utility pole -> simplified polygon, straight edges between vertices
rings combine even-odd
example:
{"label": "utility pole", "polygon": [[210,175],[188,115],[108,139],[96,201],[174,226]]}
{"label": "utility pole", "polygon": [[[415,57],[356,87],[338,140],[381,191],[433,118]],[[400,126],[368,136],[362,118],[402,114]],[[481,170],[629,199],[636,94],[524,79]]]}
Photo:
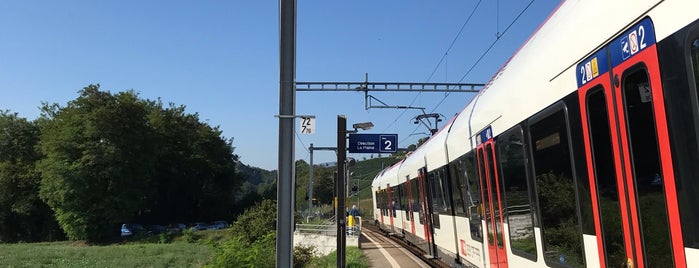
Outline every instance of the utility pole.
{"label": "utility pole", "polygon": [[294,156],[295,91],[295,62],[296,40],[296,0],[280,0],[280,76],[279,135],[278,169],[277,188],[277,220],[276,267],[293,267],[293,238],[294,188],[295,183]]}
{"label": "utility pole", "polygon": [[336,184],[335,182],[337,197],[337,207],[336,211],[337,231],[337,268],[345,268],[346,240],[346,229],[345,198],[345,189],[344,184],[345,180],[346,150],[347,143],[346,139],[347,135],[346,122],[346,117],[343,115],[338,115],[337,120],[337,166],[338,170]]}

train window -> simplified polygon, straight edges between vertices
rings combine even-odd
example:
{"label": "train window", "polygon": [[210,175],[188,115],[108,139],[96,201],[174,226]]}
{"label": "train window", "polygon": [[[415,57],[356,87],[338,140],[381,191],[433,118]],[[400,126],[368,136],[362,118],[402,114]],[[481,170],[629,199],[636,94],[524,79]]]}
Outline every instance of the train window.
{"label": "train window", "polygon": [[527,177],[523,132],[521,127],[517,126],[499,136],[497,144],[498,150],[497,152],[502,181],[505,194],[505,201],[509,230],[510,244],[514,254],[521,255],[531,259],[536,260],[536,246],[534,233],[533,220],[532,198]]}
{"label": "train window", "polygon": [[476,208],[480,207],[480,189],[475,162],[475,158],[473,153],[466,154],[468,155],[463,156],[456,161],[456,166],[459,171],[457,176],[458,184],[465,187],[462,192],[463,196],[462,196],[466,211],[469,216],[469,224],[471,236],[473,240],[481,242],[483,241],[481,214],[471,215],[472,211],[471,208]]}
{"label": "train window", "polygon": [[398,202],[399,198],[398,186],[392,186],[394,187],[390,187],[389,197],[390,201],[390,212],[391,217],[395,218],[397,215],[397,211],[399,208]]}
{"label": "train window", "polygon": [[434,228],[440,228],[439,214],[446,214],[451,215],[450,209],[448,205],[444,190],[446,185],[443,174],[442,169],[438,169],[433,171],[428,174],[428,187],[430,194],[431,204],[432,220]]}
{"label": "train window", "polygon": [[602,86],[598,86],[589,91],[587,98],[587,109],[589,125],[589,133],[591,141],[592,153],[592,160],[594,171],[594,178],[597,188],[598,201],[599,203],[601,224],[603,236],[605,259],[608,267],[625,262],[626,256],[620,215],[621,211],[619,201],[619,195],[613,155],[611,133],[609,122],[606,98]]}
{"label": "train window", "polygon": [[692,41],[691,48],[692,61],[693,65],[695,82],[696,84],[696,88],[699,88],[699,38],[697,38]]}
{"label": "train window", "polygon": [[449,164],[449,168],[450,172],[449,176],[450,180],[451,188],[452,203],[454,207],[454,214],[457,216],[465,217],[467,213],[465,208],[464,201],[464,196],[467,190],[466,177],[463,164],[463,159],[462,158],[456,160]]}
{"label": "train window", "polygon": [[411,179],[409,183],[410,190],[409,191],[410,195],[409,200],[410,204],[412,204],[412,212],[419,212],[419,199],[418,184],[418,180],[416,179]]}
{"label": "train window", "polygon": [[404,184],[399,185],[399,191],[400,195],[399,204],[400,210],[404,212],[405,214],[404,218],[409,221],[410,217],[409,208],[407,204],[408,191],[407,190],[407,183],[402,183]]}
{"label": "train window", "polygon": [[627,120],[627,126],[632,168],[638,206],[645,256],[645,260],[649,267],[657,267],[666,266],[673,263],[672,251],[670,243],[668,217],[661,165],[653,113],[652,96],[646,68],[635,68],[625,73],[622,80],[623,98]]}
{"label": "train window", "polygon": [[577,211],[576,190],[572,169],[571,155],[568,138],[567,124],[564,109],[559,110],[530,125],[531,144],[538,201],[540,205],[540,222],[542,227],[544,255],[546,263],[553,263],[573,267],[584,267],[582,233]]}
{"label": "train window", "polygon": [[473,207],[478,208],[481,204],[481,190],[478,177],[474,153],[468,153],[464,162],[466,177],[468,184],[468,188],[466,201],[469,208],[469,212],[470,218],[476,220],[470,220],[469,222],[471,233],[471,237],[476,241],[483,242],[483,236],[481,214],[471,215],[472,211],[470,208]]}
{"label": "train window", "polygon": [[[689,38],[689,47],[691,58],[691,77],[689,81],[693,80],[694,92],[696,95],[692,99],[694,100],[695,116],[694,125],[689,124],[686,120],[685,113],[678,117],[686,127],[680,130],[682,134],[687,135],[694,134],[685,139],[677,139],[681,145],[676,147],[683,148],[684,156],[680,159],[685,159],[683,172],[676,177],[679,181],[678,194],[685,245],[689,247],[699,248],[699,195],[695,194],[699,192],[699,168],[696,164],[699,160],[699,156],[697,155],[699,139],[696,135],[699,135],[699,97],[695,97],[699,94],[699,23],[695,23],[691,35],[694,38]],[[690,105],[682,105],[681,107],[690,107]]]}

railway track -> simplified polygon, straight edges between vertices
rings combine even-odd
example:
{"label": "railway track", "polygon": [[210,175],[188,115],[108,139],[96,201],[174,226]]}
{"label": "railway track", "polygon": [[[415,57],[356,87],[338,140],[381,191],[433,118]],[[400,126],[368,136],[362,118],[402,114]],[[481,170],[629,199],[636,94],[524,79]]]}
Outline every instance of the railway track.
{"label": "railway track", "polygon": [[368,231],[371,233],[366,235],[375,235],[379,236],[383,239],[389,239],[403,248],[407,250],[415,256],[423,261],[431,267],[436,268],[449,268],[449,266],[438,260],[440,259],[428,258],[426,257],[424,252],[419,248],[401,238],[397,236],[391,235],[385,230],[380,229],[373,221],[364,221],[362,225],[364,232]]}

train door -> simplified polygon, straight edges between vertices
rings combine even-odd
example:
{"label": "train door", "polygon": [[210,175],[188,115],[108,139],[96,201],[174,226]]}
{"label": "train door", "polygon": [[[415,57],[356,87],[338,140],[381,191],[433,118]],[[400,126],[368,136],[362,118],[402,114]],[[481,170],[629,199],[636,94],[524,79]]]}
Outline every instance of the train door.
{"label": "train door", "polygon": [[380,218],[380,222],[382,226],[385,224],[384,215],[385,217],[385,206],[386,206],[385,202],[385,198],[384,194],[385,190],[378,189],[376,193],[377,197],[377,208],[379,211]]}
{"label": "train door", "polygon": [[396,210],[396,203],[394,199],[392,197],[392,189],[388,183],[386,189],[388,216],[391,231],[394,231],[394,220],[396,216],[395,212]]}
{"label": "train door", "polygon": [[[494,142],[490,137],[487,141],[483,142],[477,146],[477,157],[483,204],[482,209],[485,221],[485,229],[486,233],[489,262],[491,267],[508,267],[505,246],[505,239],[503,230],[502,193],[500,182],[496,166]],[[489,128],[486,132],[490,132]]]}
{"label": "train door", "polygon": [[590,181],[600,257],[600,264],[612,267],[622,264],[627,267],[686,267],[679,217],[672,162],[670,151],[665,110],[652,22],[645,19],[611,43],[608,48],[597,53],[578,66],[578,78],[588,169],[594,178]]}
{"label": "train door", "polygon": [[407,211],[406,216],[409,221],[410,227],[410,234],[415,235],[415,225],[413,212],[418,208],[413,208],[414,204],[418,204],[413,200],[417,200],[416,195],[417,197],[417,193],[414,193],[412,189],[411,181],[409,176],[406,176],[407,194],[407,206],[408,210]]}
{"label": "train door", "polygon": [[418,245],[421,248],[425,251],[427,255],[436,256],[436,252],[434,242],[433,232],[432,209],[431,205],[432,203],[429,193],[428,185],[426,176],[427,174],[426,168],[423,167],[418,170],[418,187],[420,203],[420,209],[419,213],[420,221],[423,225],[423,232],[425,240]]}

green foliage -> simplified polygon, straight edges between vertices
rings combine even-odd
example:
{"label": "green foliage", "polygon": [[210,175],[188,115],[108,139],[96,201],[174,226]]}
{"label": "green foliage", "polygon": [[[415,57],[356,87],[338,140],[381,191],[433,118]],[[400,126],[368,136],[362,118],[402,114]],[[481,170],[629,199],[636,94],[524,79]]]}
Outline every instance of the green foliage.
{"label": "green foliage", "polygon": [[163,244],[167,244],[172,242],[173,237],[170,233],[166,232],[163,232],[159,234],[159,243]]}
{"label": "green foliage", "polygon": [[309,246],[300,245],[293,248],[293,267],[304,267],[310,263],[313,259],[316,254],[317,250],[314,246],[309,245]]}
{"label": "green foliage", "polygon": [[44,104],[42,116],[38,121],[41,128],[41,152],[46,156],[38,163],[38,171],[41,176],[40,197],[52,209],[59,224],[71,239],[97,241],[107,239],[118,235],[117,226],[125,222],[158,223],[218,219],[231,220],[236,212],[234,200],[235,194],[243,179],[236,171],[237,156],[233,153],[232,139],[223,139],[221,130],[200,121],[197,114],[186,114],[184,106],[171,105],[164,107],[160,101],[141,100],[136,93],[130,91],[113,94],[99,90],[99,85],[91,85],[80,91],[80,96],[63,107],[56,104]]}
{"label": "green foliage", "polygon": [[230,232],[235,236],[239,236],[242,241],[246,243],[252,243],[260,239],[267,234],[276,230],[276,220],[277,208],[276,201],[270,200],[265,200],[255,206],[248,209],[241,215],[237,219],[232,226]]}
{"label": "green foliage", "polygon": [[185,240],[185,241],[189,243],[193,243],[197,242],[200,238],[200,237],[193,229],[189,229],[189,228],[182,231],[182,236]]}
{"label": "green foliage", "polygon": [[41,180],[40,174],[35,168],[35,163],[40,159],[41,155],[36,149],[40,136],[39,126],[35,123],[19,117],[6,111],[0,111],[0,241],[6,242],[25,241],[35,241],[43,239],[50,239],[52,235],[59,235],[53,239],[63,238],[61,233],[49,207],[39,198],[39,187]]}
{"label": "green foliage", "polygon": [[[397,157],[387,157],[383,158],[377,158],[361,161],[357,161],[355,166],[348,168],[352,174],[350,177],[350,185],[358,184],[360,198],[370,198],[371,194],[370,185],[377,173],[399,161]],[[333,174],[338,168],[335,166],[328,167],[319,165],[314,165],[313,170],[313,197],[317,199],[316,205],[327,204],[332,204],[335,193],[335,183]],[[307,204],[305,197],[307,193],[309,174],[309,164],[302,160],[296,161],[296,207],[297,211],[301,211]]]}
{"label": "green foliage", "polygon": [[161,219],[217,219],[232,220],[234,213],[234,194],[243,182],[243,177],[236,172],[237,156],[233,154],[232,140],[226,140],[218,127],[212,127],[200,120],[197,114],[186,114],[184,106],[176,106],[172,104],[165,106],[159,101],[147,101],[148,119],[154,131],[156,151],[153,176],[150,182],[150,191],[146,193],[147,203],[151,213],[150,218],[154,220]]}
{"label": "green foliage", "polygon": [[240,175],[247,179],[242,185],[239,190],[235,200],[237,210],[233,213],[237,215],[242,213],[245,208],[251,207],[265,199],[276,199],[276,185],[277,171],[270,171],[246,165],[238,161],[237,169]]}
{"label": "green foliage", "polygon": [[275,267],[276,259],[275,251],[276,247],[276,236],[275,232],[269,232],[253,242],[249,242],[241,236],[236,236],[221,245],[216,251],[212,260],[206,267],[245,267],[254,268]]}
{"label": "green foliage", "polygon": [[[138,98],[134,92],[125,92],[113,95],[108,92],[101,92],[98,85],[91,85],[80,91],[80,95],[76,100],[69,102],[67,107],[50,111],[54,116],[42,124],[41,143],[40,148],[45,157],[37,166],[42,174],[40,196],[54,211],[59,223],[70,239],[89,240],[102,240],[114,232],[114,226],[138,212],[144,206],[143,197],[152,167],[151,131],[146,120],[146,111],[144,106],[138,103]],[[45,106],[44,111],[56,108]]]}
{"label": "green foliage", "polygon": [[[347,247],[345,254],[345,263],[347,268],[364,268],[369,267],[369,261],[367,257],[362,254],[361,250],[356,247]],[[317,268],[330,268],[337,267],[337,252],[335,251],[324,257],[314,258],[313,261],[304,267]]]}
{"label": "green foliage", "polygon": [[34,243],[0,244],[0,267],[164,267],[201,267],[207,263],[213,251],[211,247],[201,244],[173,243],[169,244],[145,243],[138,243],[116,244],[104,246],[93,246],[71,242],[56,242],[52,243]]}

